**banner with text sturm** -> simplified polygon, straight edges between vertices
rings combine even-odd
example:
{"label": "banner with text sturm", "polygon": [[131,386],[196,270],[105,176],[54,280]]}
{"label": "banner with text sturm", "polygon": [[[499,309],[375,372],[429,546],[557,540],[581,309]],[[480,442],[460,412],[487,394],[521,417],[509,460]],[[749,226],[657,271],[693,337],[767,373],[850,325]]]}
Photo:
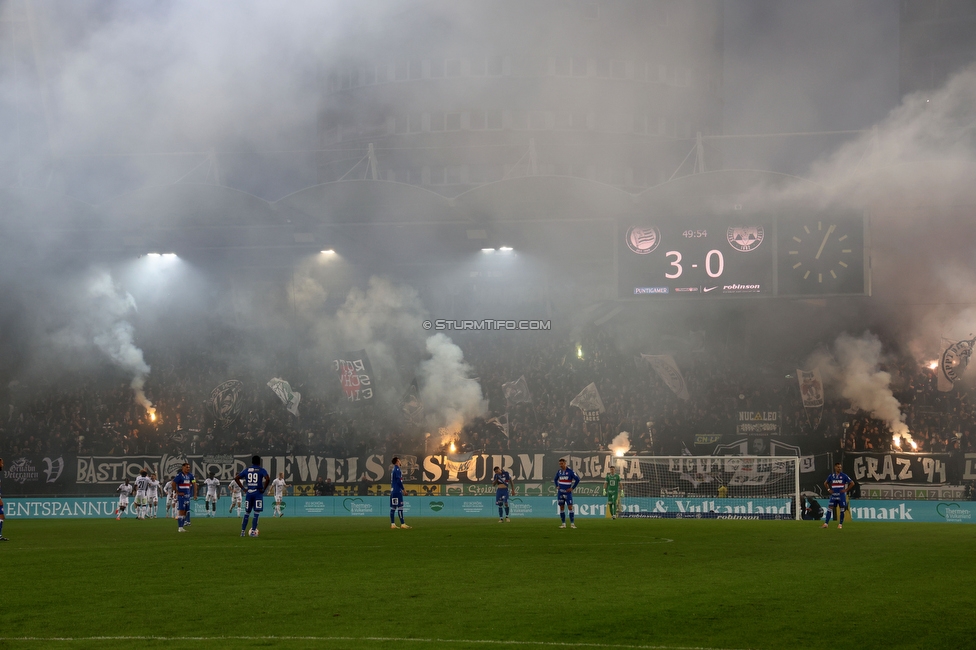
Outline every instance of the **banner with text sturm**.
{"label": "banner with text sturm", "polygon": [[[327,479],[347,493],[355,486],[389,486],[390,458],[394,455],[400,456],[403,478],[406,483],[440,485],[439,494],[474,496],[493,493],[490,484],[493,467],[499,466],[510,472],[516,483],[516,492],[528,496],[546,496],[552,493],[552,481],[561,457],[582,477],[581,493],[599,495],[609,466],[615,463],[611,452],[561,452],[528,450],[499,453],[474,453],[459,455],[413,453],[402,451],[346,457],[334,457],[315,453],[282,455],[262,454],[263,466],[274,476],[283,471],[287,484],[302,485],[305,491],[320,478]],[[172,479],[184,461],[190,463],[192,472],[200,483],[212,472],[225,485],[250,463],[251,454],[222,455],[172,454],[128,456],[79,456],[66,454],[53,457],[29,457],[5,459],[7,472],[2,486],[6,495],[111,495],[126,478],[134,480],[143,468],[156,475],[161,482]],[[621,471],[625,480],[644,480],[644,471],[639,462],[625,457]]]}

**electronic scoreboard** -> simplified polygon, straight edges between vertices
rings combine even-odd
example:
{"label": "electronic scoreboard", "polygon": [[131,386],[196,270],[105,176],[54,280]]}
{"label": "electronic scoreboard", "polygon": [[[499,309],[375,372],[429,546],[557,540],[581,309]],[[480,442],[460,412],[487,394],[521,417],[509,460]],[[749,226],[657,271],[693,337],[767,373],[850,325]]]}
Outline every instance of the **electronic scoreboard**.
{"label": "electronic scoreboard", "polygon": [[863,215],[814,214],[790,218],[736,212],[725,216],[692,216],[652,218],[633,216],[618,219],[616,253],[618,294],[619,298],[696,297],[711,299],[717,297],[858,295],[868,293]]}

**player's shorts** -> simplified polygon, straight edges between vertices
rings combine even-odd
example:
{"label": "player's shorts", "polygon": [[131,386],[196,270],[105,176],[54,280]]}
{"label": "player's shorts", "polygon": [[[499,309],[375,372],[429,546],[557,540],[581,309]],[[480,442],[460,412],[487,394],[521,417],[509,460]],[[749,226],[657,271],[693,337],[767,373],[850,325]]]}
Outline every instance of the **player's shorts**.
{"label": "player's shorts", "polygon": [[207,494],[206,497],[206,501],[212,502],[216,502],[217,498],[216,494]]}
{"label": "player's shorts", "polygon": [[190,511],[190,497],[181,495],[177,499],[177,509],[181,511]]}
{"label": "player's shorts", "polygon": [[137,495],[134,502],[136,506],[143,506],[148,504],[148,496],[144,495]]}
{"label": "player's shorts", "polygon": [[148,496],[148,501],[150,505],[156,505],[158,502],[158,496]]}
{"label": "player's shorts", "polygon": [[573,495],[571,492],[567,492],[559,491],[557,494],[557,501],[558,505],[562,506],[566,505],[573,506]]}
{"label": "player's shorts", "polygon": [[276,504],[281,504],[283,497],[284,496],[279,495],[275,495],[275,500]]}
{"label": "player's shorts", "polygon": [[608,502],[613,502],[617,501],[619,495],[619,491],[607,491],[607,496]]}
{"label": "player's shorts", "polygon": [[121,497],[120,496],[118,505],[121,507],[128,507],[129,503],[129,498],[127,497]]}
{"label": "player's shorts", "polygon": [[403,508],[404,500],[403,493],[391,493],[390,498],[390,505],[391,509],[399,509]]}
{"label": "player's shorts", "polygon": [[232,504],[233,505],[241,505],[242,501],[242,495],[240,494],[235,494],[231,496]]}
{"label": "player's shorts", "polygon": [[829,499],[829,508],[834,508],[832,507],[838,506],[846,509],[848,504],[847,499],[847,495],[843,494],[832,494]]}
{"label": "player's shorts", "polygon": [[1,502],[0,505],[0,515],[4,515],[4,506]]}
{"label": "player's shorts", "polygon": [[496,490],[496,505],[507,505],[509,501],[509,492],[506,488],[505,490]]}
{"label": "player's shorts", "polygon": [[252,493],[247,495],[246,500],[246,510],[249,514],[253,511],[259,513],[263,511],[263,495],[259,493]]}

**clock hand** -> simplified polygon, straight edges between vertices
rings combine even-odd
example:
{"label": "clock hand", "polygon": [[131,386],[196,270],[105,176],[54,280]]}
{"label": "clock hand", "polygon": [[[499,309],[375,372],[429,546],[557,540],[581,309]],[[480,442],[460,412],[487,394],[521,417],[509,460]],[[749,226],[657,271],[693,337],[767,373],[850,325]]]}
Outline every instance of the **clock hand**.
{"label": "clock hand", "polygon": [[834,230],[836,226],[832,224],[828,229],[817,253],[814,259],[819,259],[821,254],[830,235]]}

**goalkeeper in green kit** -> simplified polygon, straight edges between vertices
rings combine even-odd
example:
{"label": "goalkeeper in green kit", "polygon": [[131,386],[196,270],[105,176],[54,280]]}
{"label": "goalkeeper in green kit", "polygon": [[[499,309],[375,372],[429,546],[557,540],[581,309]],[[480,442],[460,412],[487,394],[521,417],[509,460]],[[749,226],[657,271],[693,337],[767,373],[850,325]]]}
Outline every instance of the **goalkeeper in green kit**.
{"label": "goalkeeper in green kit", "polygon": [[621,476],[617,474],[615,466],[611,466],[606,477],[605,484],[605,489],[607,497],[607,509],[612,519],[616,518],[620,492],[619,488]]}

